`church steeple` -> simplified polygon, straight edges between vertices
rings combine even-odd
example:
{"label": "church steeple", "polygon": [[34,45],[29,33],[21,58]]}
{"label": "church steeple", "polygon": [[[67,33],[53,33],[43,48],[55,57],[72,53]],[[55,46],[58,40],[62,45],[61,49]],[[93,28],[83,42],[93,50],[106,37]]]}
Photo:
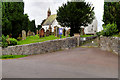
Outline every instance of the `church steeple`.
{"label": "church steeple", "polygon": [[48,17],[51,15],[51,11],[49,7],[47,14],[47,18]]}

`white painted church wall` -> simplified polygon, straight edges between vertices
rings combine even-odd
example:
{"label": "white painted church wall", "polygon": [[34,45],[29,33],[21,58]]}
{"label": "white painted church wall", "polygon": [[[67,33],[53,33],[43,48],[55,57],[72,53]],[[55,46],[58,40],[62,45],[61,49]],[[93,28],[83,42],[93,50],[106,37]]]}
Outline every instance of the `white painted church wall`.
{"label": "white painted church wall", "polygon": [[92,34],[90,33],[95,34],[97,31],[97,20],[95,18],[92,23],[93,24],[88,24],[90,25],[86,26],[84,30],[85,34]]}

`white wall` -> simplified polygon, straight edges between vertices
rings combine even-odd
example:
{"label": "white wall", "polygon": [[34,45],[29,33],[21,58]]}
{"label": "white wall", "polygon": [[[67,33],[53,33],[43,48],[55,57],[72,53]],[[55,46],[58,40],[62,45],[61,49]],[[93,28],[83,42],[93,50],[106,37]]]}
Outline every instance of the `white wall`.
{"label": "white wall", "polygon": [[97,31],[97,20],[95,18],[92,23],[93,24],[89,24],[87,27],[86,26],[84,30],[85,34],[95,34]]}
{"label": "white wall", "polygon": [[[71,29],[66,27],[61,27],[58,23],[56,19],[55,19],[52,24],[51,26],[52,30],[53,33],[54,31],[54,26],[58,26],[60,28],[65,28],[66,30]],[[45,33],[48,28],[49,30],[49,25],[45,25],[47,26],[43,26],[41,27],[45,29]]]}

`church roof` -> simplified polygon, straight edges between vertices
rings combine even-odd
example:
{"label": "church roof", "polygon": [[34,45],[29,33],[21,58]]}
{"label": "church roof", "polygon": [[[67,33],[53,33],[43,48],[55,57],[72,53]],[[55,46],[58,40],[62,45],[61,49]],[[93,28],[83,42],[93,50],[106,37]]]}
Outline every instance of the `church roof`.
{"label": "church roof", "polygon": [[50,15],[43,24],[43,26],[47,25],[51,25],[56,18],[57,16],[57,14],[53,14],[55,15]]}

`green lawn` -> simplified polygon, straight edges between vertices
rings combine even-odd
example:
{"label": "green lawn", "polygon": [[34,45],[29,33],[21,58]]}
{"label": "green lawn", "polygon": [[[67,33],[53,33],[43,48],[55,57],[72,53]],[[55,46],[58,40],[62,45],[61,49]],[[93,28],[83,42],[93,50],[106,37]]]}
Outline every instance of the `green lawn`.
{"label": "green lawn", "polygon": [[[42,42],[50,40],[60,39],[60,37],[56,37],[53,35],[49,35],[51,36],[39,38],[39,36],[37,35],[34,36],[29,36],[25,39],[27,40],[24,40],[18,41],[18,45],[28,44],[33,43]],[[67,38],[64,36],[62,36],[62,38]]]}
{"label": "green lawn", "polygon": [[8,59],[17,58],[26,57],[28,55],[2,55],[1,54],[0,59]]}
{"label": "green lawn", "polygon": [[80,35],[80,37],[89,37],[94,36],[96,35]]}

